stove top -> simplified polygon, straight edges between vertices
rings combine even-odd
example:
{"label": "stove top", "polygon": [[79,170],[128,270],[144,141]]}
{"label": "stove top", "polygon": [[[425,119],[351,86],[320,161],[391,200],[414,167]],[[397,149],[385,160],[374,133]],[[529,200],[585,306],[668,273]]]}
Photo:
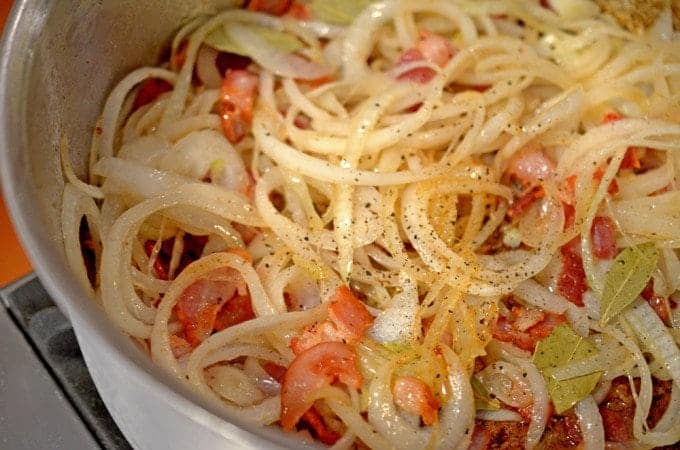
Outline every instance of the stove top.
{"label": "stove top", "polygon": [[0,290],[0,297],[4,307],[0,307],[0,448],[33,450],[50,448],[75,450],[88,449],[122,450],[131,448],[107,411],[88,372],[70,323],[54,304],[36,276],[29,275]]}

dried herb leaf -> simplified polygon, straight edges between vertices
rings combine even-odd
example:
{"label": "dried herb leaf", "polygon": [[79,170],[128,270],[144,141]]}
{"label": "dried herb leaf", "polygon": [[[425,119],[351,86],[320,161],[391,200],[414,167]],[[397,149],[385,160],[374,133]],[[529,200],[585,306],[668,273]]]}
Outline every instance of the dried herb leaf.
{"label": "dried herb leaf", "polygon": [[654,243],[647,243],[624,249],[616,258],[606,276],[600,306],[600,324],[605,325],[634,301],[647,284],[653,271],[657,267],[659,255],[658,251]]}
{"label": "dried herb leaf", "polygon": [[[269,44],[273,48],[284,53],[292,53],[302,48],[303,44],[292,34],[261,26],[252,24],[238,24],[257,34]],[[224,28],[230,26],[228,24],[217,28],[208,35],[204,41],[205,44],[217,50],[244,56],[249,56],[241,47],[230,38],[229,34]]]}
{"label": "dried herb leaf", "polygon": [[355,18],[373,1],[371,0],[346,0],[342,1],[334,0],[314,0],[308,5],[315,19],[325,22],[341,25],[346,25],[352,23]]}
{"label": "dried herb leaf", "polygon": [[470,380],[474,395],[475,403],[475,408],[478,410],[499,410],[501,407],[499,400],[494,398],[491,398],[490,394],[484,385],[474,376]]}
{"label": "dried herb leaf", "polygon": [[533,361],[546,380],[550,396],[558,414],[563,412],[570,408],[577,402],[589,394],[595,387],[601,375],[601,371],[591,374],[560,381],[553,378],[552,373],[555,368],[588,358],[594,355],[598,352],[595,346],[577,334],[567,324],[562,324],[554,329],[551,335],[537,344],[533,357]]}

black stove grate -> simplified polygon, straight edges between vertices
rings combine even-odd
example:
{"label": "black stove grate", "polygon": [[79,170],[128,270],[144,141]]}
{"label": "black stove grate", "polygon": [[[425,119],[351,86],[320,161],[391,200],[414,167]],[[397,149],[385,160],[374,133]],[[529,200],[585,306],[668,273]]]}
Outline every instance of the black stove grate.
{"label": "black stove grate", "polygon": [[131,449],[104,405],[88,372],[71,325],[65,317],[52,301],[36,276],[30,275],[1,290],[0,295],[15,325],[19,327],[24,337],[33,349],[66,398],[77,412],[80,418],[101,448],[108,450],[122,450]]}

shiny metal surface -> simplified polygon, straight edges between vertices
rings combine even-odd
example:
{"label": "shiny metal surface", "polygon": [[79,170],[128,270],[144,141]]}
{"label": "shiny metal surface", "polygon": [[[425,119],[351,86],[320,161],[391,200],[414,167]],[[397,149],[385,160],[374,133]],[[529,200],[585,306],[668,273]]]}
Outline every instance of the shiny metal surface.
{"label": "shiny metal surface", "polygon": [[72,324],[95,384],[116,422],[133,446],[140,449],[169,448],[259,448],[302,447],[302,443],[273,428],[252,427],[200,398],[183,384],[155,367],[148,358],[111,324],[100,309],[81,290],[66,266],[61,245],[59,222],[61,192],[63,185],[57,147],[61,135],[66,133],[71,143],[71,156],[78,173],[83,173],[93,125],[108,91],[127,71],[144,64],[153,64],[177,27],[194,15],[220,8],[219,2],[203,0],[112,0],[108,1],[74,0],[17,0],[3,36],[0,65],[0,181],[14,224],[43,284]]}

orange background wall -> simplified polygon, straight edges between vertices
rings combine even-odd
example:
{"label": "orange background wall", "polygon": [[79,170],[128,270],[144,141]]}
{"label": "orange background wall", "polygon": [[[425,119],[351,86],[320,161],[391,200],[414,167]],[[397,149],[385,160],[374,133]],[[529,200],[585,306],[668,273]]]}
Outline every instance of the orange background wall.
{"label": "orange background wall", "polygon": [[[27,273],[31,270],[31,266],[22,249],[18,241],[6,211],[4,200],[0,193],[0,286],[3,286],[9,282]],[[1,32],[12,4],[12,0],[0,0],[0,30]]]}

